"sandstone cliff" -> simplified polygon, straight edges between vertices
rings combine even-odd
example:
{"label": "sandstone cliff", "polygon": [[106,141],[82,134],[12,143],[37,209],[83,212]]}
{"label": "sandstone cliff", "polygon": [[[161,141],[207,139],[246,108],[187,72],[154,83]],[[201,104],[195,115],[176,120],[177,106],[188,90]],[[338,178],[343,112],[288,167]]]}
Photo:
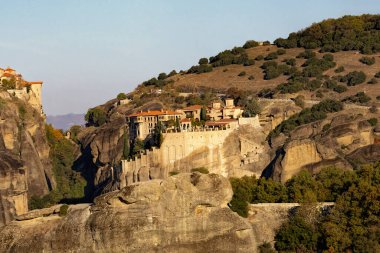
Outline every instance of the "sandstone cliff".
{"label": "sandstone cliff", "polygon": [[[215,174],[206,175],[197,173],[185,173],[162,180],[155,180],[129,186],[121,190],[96,197],[94,205],[78,207],[71,206],[66,217],[60,217],[56,215],[31,219],[33,216],[26,216],[19,221],[15,221],[0,230],[0,252],[7,252],[203,252],[255,252],[257,247],[254,241],[251,225],[245,220],[229,209],[227,205],[232,196],[232,189],[227,179]],[[41,217],[47,214],[42,212]]]}
{"label": "sandstone cliff", "polygon": [[324,120],[302,126],[294,130],[287,139],[281,136],[271,142],[274,143],[273,150],[277,150],[275,157],[271,164],[269,165],[264,174],[284,183],[301,170],[306,169],[313,173],[318,172],[322,167],[335,166],[348,169],[352,168],[350,163],[349,154],[356,150],[374,144],[374,138],[372,126],[371,126],[363,115],[356,115],[345,112],[340,115],[336,115]]}
{"label": "sandstone cliff", "polygon": [[18,99],[12,97],[6,92],[0,92],[0,166],[1,170],[0,177],[1,193],[0,216],[0,226],[10,220],[3,217],[11,217],[18,213],[27,211],[27,198],[34,195],[39,196],[46,194],[55,186],[51,165],[49,158],[49,147],[46,138],[44,121],[39,112],[34,109],[29,105]]}

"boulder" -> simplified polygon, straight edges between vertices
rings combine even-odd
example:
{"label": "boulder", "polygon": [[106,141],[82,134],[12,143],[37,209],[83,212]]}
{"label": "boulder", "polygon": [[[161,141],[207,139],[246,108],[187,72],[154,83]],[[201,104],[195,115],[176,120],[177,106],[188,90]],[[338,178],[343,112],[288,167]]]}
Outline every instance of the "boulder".
{"label": "boulder", "polygon": [[233,194],[229,181],[225,178],[216,174],[184,173],[170,177],[165,180],[153,180],[131,185],[121,190],[99,196],[94,200],[94,205],[81,208],[70,208],[66,217],[60,217],[56,215],[21,221],[14,221],[0,230],[0,252],[127,252],[255,252],[257,247],[254,241],[252,228],[248,221],[231,211],[227,206]]}

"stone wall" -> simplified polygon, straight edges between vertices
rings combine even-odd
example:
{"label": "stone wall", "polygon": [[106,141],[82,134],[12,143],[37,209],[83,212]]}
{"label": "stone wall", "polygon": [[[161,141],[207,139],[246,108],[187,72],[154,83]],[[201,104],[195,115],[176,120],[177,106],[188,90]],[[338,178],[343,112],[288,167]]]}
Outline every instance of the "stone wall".
{"label": "stone wall", "polygon": [[239,125],[235,128],[220,130],[203,129],[198,131],[170,133],[164,133],[164,140],[159,149],[155,148],[148,150],[138,158],[128,161],[123,159],[121,167],[118,171],[120,175],[120,186],[123,187],[132,183],[142,181],[146,181],[151,179],[164,178],[172,173],[181,172],[190,172],[192,168],[205,167],[212,173],[216,173],[225,176],[238,176],[239,174],[250,175],[250,171],[236,173],[232,173],[230,169],[237,169],[242,165],[244,157],[250,156],[250,160],[244,159],[253,163],[255,153],[264,151],[260,145],[245,138],[239,138],[237,134],[233,135],[240,128],[246,126],[256,129],[260,128],[258,116],[250,118],[243,118],[239,119]]}

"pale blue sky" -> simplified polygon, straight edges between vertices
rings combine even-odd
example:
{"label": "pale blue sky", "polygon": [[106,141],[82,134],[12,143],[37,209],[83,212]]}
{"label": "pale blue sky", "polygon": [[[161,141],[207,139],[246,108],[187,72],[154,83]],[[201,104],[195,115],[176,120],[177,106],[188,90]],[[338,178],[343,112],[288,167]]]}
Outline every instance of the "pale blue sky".
{"label": "pale blue sky", "polygon": [[162,72],[185,69],[198,62],[199,58],[212,56],[222,50],[241,45],[247,40],[273,40],[279,37],[285,37],[291,32],[298,30],[323,19],[351,14],[380,13],[380,0],[320,0],[316,1],[294,0],[268,0],[264,1],[250,0],[195,0],[189,1],[169,0],[25,0],[0,0],[1,12],[0,66],[5,67],[10,66],[22,73],[27,80],[44,80],[43,101],[45,112],[50,115],[70,113],[83,113],[89,108],[105,102],[121,92],[129,92],[138,84]]}

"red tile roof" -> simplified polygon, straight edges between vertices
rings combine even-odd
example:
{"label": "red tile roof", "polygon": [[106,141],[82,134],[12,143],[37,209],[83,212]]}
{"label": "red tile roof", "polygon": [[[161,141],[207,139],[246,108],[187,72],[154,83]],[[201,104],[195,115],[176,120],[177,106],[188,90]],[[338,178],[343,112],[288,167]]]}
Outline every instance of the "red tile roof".
{"label": "red tile roof", "polygon": [[180,122],[191,122],[191,119],[189,118],[185,118],[180,120],[182,121]]}
{"label": "red tile roof", "polygon": [[6,69],[4,70],[6,71],[15,71],[15,70],[9,67]]}
{"label": "red tile roof", "polygon": [[134,113],[127,116],[128,117],[148,116],[152,116],[167,115],[180,115],[180,113],[174,111],[166,110],[153,110],[151,111],[147,111]]}
{"label": "red tile roof", "polygon": [[193,110],[197,110],[202,109],[203,106],[201,105],[194,105],[187,107],[183,108],[183,110],[190,110],[188,111]]}
{"label": "red tile roof", "polygon": [[5,73],[1,76],[6,77],[13,77],[14,75],[9,73]]}
{"label": "red tile roof", "polygon": [[28,83],[32,85],[35,84],[43,84],[43,81],[35,81],[34,82],[30,82]]}

